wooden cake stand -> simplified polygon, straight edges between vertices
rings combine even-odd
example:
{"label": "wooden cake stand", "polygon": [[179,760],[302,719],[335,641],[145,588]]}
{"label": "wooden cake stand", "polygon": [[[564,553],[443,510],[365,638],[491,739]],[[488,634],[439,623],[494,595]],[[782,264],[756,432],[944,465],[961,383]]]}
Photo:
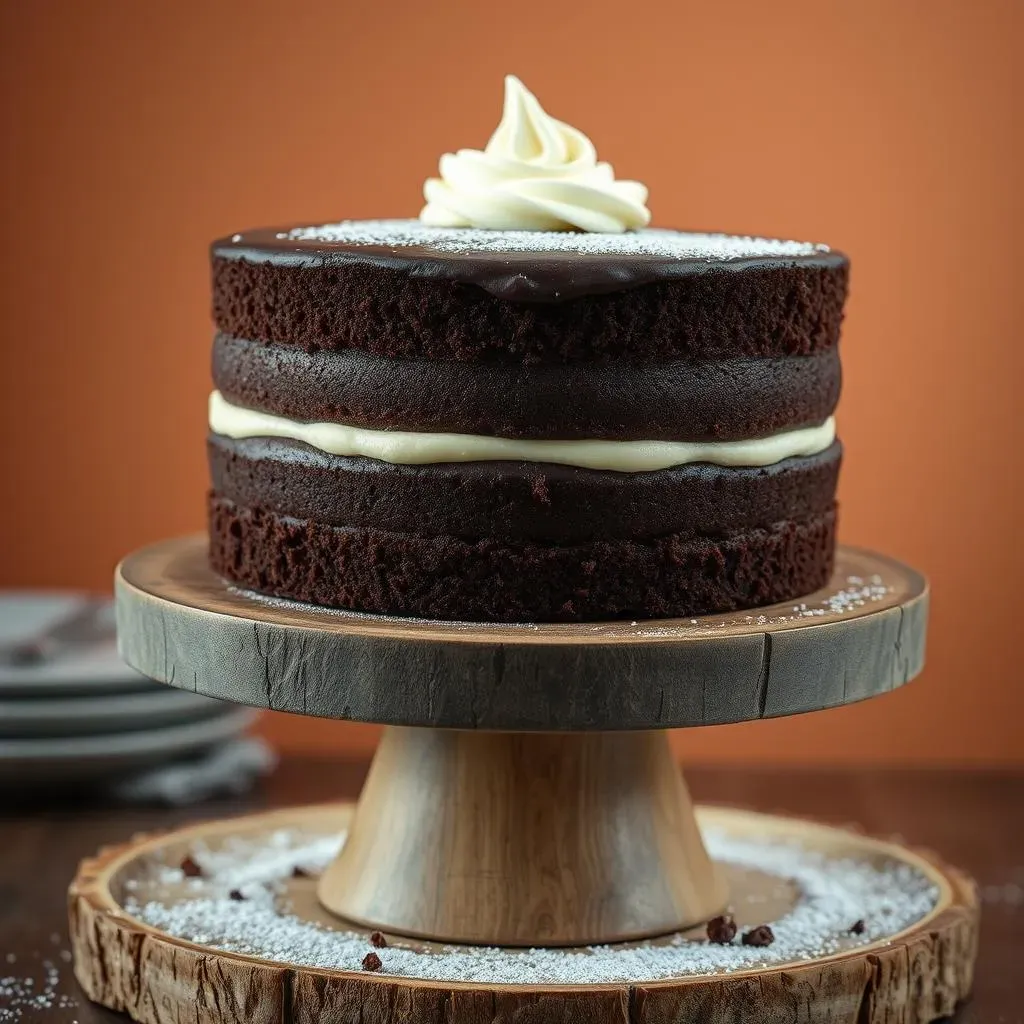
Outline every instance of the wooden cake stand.
{"label": "wooden cake stand", "polygon": [[[70,894],[76,973],[90,997],[146,1022],[216,1020],[262,1020],[506,1022],[591,1021],[926,1021],[948,1014],[969,989],[976,940],[977,902],[970,882],[934,857],[832,828],[738,811],[694,810],[669,746],[667,729],[747,721],[838,706],[887,692],[912,678],[923,665],[928,587],[916,572],[880,555],[842,548],[830,587],[793,604],[688,620],[532,625],[434,622],[341,612],[259,597],[233,588],[208,569],[203,536],[155,544],[125,559],[117,574],[118,636],[127,663],[160,682],[229,700],[282,711],[388,725],[359,802],[205,824],[155,839],[144,837],[84,862]],[[857,944],[842,940],[820,956],[732,971],[632,983],[533,985],[440,981],[287,963],[176,937],[141,920],[125,906],[155,860],[178,864],[196,842],[212,848],[234,836],[272,837],[284,826],[346,831],[345,845],[316,881],[293,884],[292,914],[344,930],[377,929],[428,952],[436,942],[498,947],[572,947],[636,942],[697,927],[729,909],[741,926],[780,918],[803,897],[768,873],[717,864],[706,853],[697,817],[732,835],[799,843],[835,862],[905,863],[936,886],[934,907],[911,925]]]}

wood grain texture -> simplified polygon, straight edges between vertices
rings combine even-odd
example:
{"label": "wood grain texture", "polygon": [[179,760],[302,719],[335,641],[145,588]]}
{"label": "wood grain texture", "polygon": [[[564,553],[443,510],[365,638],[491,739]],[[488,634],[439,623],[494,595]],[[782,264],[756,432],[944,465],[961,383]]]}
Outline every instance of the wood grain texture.
{"label": "wood grain texture", "polygon": [[116,579],[119,639],[123,655],[132,666],[158,681],[240,703],[322,717],[389,724],[501,730],[603,730],[658,729],[745,721],[835,707],[886,692],[909,681],[923,667],[928,599],[927,584],[916,572],[880,555],[840,548],[834,579],[827,589],[803,600],[811,608],[848,585],[848,579],[879,577],[891,589],[883,598],[845,612],[800,619],[789,605],[758,609],[750,614],[629,623],[503,625],[433,622],[340,612],[265,599],[233,589],[208,569],[203,536],[166,541],[135,553],[120,565]]}
{"label": "wood grain texture", "polygon": [[727,887],[705,852],[685,785],[663,731],[567,734],[478,732],[390,727],[385,731],[342,851],[320,880],[319,901],[339,916],[372,928],[441,941],[482,945],[535,946],[604,944],[677,931],[719,915],[727,906]]}
{"label": "wood grain texture", "polygon": [[839,829],[748,812],[699,808],[700,821],[737,832],[794,839],[834,856],[898,857],[932,876],[940,888],[940,901],[930,916],[889,939],[824,958],[720,975],[685,977],[649,983],[582,986],[512,986],[430,981],[290,966],[227,953],[175,939],[130,917],[119,896],[135,865],[158,849],[181,851],[191,842],[256,829],[269,831],[303,822],[342,823],[349,812],[339,804],[209,823],[107,849],[82,863],[69,892],[70,928],[76,975],[89,998],[148,1024],[189,1021],[204,1024],[372,1021],[376,1024],[662,1024],[922,1024],[951,1014],[970,991],[978,936],[978,899],[972,882],[931,853],[906,849]]}

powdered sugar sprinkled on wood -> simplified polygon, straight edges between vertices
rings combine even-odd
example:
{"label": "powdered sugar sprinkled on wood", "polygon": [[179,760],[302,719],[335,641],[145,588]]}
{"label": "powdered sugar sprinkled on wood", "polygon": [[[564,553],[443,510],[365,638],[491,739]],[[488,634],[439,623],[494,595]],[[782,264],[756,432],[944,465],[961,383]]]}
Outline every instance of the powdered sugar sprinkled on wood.
{"label": "powdered sugar sprinkled on wood", "polygon": [[[918,921],[934,907],[938,893],[929,878],[905,863],[831,859],[793,844],[732,837],[714,830],[704,834],[710,852],[717,860],[755,869],[795,883],[800,893],[796,906],[778,920],[769,922],[776,936],[773,946],[714,945],[679,934],[659,942],[577,949],[504,950],[480,947],[446,947],[427,950],[397,941],[379,951],[385,974],[449,981],[519,984],[595,984],[712,974],[815,957],[878,940]],[[337,838],[294,834],[284,831],[275,834],[266,853],[266,842],[237,838],[219,851],[194,850],[209,877],[202,879],[203,893],[176,901],[149,900],[143,891],[129,903],[128,911],[151,925],[180,938],[224,950],[297,965],[356,971],[370,946],[367,934],[326,928],[291,916],[280,894],[295,864],[324,863],[339,844]],[[228,898],[230,889],[259,877],[264,886],[241,903]],[[849,922],[862,918],[868,923],[863,934],[850,938]]]}

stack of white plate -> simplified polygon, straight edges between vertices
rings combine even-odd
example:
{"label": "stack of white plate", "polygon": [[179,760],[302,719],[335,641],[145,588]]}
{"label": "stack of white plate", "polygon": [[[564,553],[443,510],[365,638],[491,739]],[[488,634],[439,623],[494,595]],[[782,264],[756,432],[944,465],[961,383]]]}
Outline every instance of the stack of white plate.
{"label": "stack of white plate", "polygon": [[[47,785],[56,787],[126,779],[149,767],[200,755],[238,736],[251,722],[254,712],[204,696],[156,684],[132,670],[117,655],[111,603],[89,607],[87,598],[75,593],[0,591],[0,788]],[[38,650],[37,658],[25,657],[26,644]],[[88,628],[82,628],[87,606]]]}

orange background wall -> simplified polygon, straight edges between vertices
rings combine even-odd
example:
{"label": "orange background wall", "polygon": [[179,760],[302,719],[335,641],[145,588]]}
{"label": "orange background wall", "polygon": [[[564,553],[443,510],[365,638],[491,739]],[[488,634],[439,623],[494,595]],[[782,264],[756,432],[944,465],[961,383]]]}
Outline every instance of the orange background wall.
{"label": "orange background wall", "polygon": [[[880,701],[797,719],[678,734],[693,759],[1024,761],[1020,524],[1022,346],[1022,126],[1024,3],[977,0],[631,3],[575,0],[375,3],[182,0],[9,0],[0,4],[3,147],[0,584],[108,586],[114,561],[136,545],[203,526],[204,441],[209,339],[206,245],[212,237],[264,223],[416,214],[420,186],[445,148],[482,145],[498,120],[503,73],[516,71],[552,113],[586,130],[620,174],[648,182],[657,224],[828,240],[853,257],[853,290],[843,345],[846,384],[839,425],[848,449],[841,490],[843,539],[896,554],[928,572],[935,588],[928,668],[920,683]],[[268,715],[262,728],[287,747],[365,748],[374,738],[370,728]]]}

